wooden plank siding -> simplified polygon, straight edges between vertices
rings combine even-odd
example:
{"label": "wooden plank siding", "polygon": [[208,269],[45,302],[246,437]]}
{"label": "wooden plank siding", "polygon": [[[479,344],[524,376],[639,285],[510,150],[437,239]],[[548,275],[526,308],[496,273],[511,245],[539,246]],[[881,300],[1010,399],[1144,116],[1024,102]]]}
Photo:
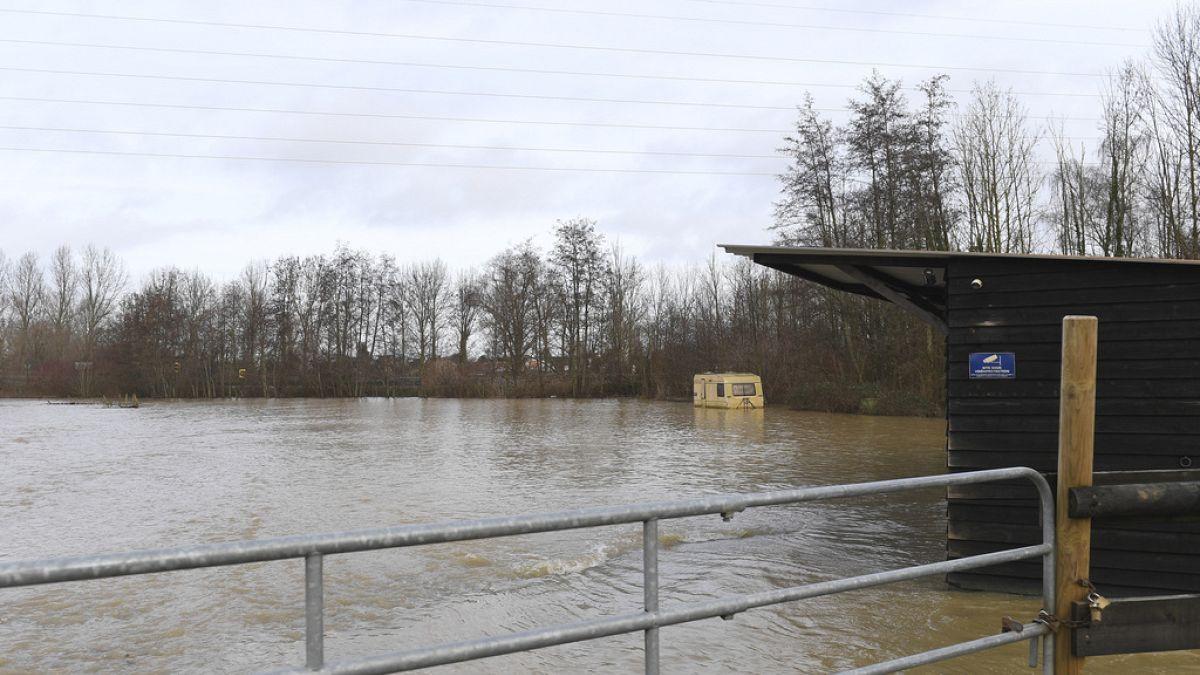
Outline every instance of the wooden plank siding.
{"label": "wooden plank siding", "polygon": [[[946,262],[948,470],[961,471],[1021,465],[1052,473],[1056,466],[1062,317],[1071,313],[1099,317],[1099,339],[1095,471],[1200,469],[1200,267],[1170,264],[1040,259],[978,259],[955,257]],[[1108,595],[1200,592],[1200,520],[1096,520],[1093,524],[1092,580]],[[948,492],[947,556],[954,558],[1040,542],[1035,494],[1025,485],[956,487]],[[1030,561],[949,576],[953,584],[976,589],[1038,592],[1040,562]],[[1015,380],[970,380],[968,354],[992,350],[1016,353]],[[984,283],[980,289],[970,287],[976,277]]]}

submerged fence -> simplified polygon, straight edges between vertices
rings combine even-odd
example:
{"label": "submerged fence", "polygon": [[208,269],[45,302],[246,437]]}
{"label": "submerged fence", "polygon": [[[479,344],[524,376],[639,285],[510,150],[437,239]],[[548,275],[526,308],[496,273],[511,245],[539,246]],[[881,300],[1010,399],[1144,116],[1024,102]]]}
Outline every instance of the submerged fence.
{"label": "submerged fence", "polygon": [[[1045,477],[1031,469],[1021,467],[853,484],[811,487],[781,491],[713,496],[688,500],[366,530],[88,556],[0,563],[0,588],[5,588],[300,558],[305,559],[306,668],[279,672],[386,673],[468,661],[634,632],[645,632],[645,673],[659,673],[659,628],[716,617],[728,618],[754,608],[997,564],[1041,557],[1043,562],[1043,609],[1054,609],[1054,498]],[[327,665],[324,658],[323,557],[328,555],[633,523],[643,523],[644,611],[559,625],[495,637],[424,647]],[[1031,480],[1039,492],[1043,540],[1041,544],[860,576],[665,608],[659,606],[658,521],[716,514],[728,519],[744,509],[1021,478]],[[1036,666],[1036,640],[1050,632],[1049,625],[1035,620],[1019,629],[850,671],[859,674],[892,672],[1030,639],[1031,666]],[[1043,639],[1043,671],[1052,672],[1054,640]]]}

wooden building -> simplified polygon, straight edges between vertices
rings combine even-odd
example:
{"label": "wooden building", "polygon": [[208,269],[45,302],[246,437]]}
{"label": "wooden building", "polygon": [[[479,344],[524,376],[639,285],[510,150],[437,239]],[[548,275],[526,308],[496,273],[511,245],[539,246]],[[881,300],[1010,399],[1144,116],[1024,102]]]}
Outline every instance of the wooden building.
{"label": "wooden building", "polygon": [[[941,252],[726,246],[728,252],[749,257],[757,263],[836,289],[889,301],[922,318],[946,337],[947,422],[947,465],[951,472],[1022,465],[1050,474],[1056,467],[1062,317],[1073,313],[1099,317],[1099,341],[1095,462],[1096,484],[1196,479],[1200,463],[1200,262]],[[1108,595],[1200,592],[1200,522],[1125,519],[1093,521],[1092,581]],[[1038,542],[1036,503],[1028,484],[953,487],[948,494],[947,555],[952,558]],[[1033,561],[951,575],[950,581],[963,587],[1009,591],[1036,591],[1040,563]]]}

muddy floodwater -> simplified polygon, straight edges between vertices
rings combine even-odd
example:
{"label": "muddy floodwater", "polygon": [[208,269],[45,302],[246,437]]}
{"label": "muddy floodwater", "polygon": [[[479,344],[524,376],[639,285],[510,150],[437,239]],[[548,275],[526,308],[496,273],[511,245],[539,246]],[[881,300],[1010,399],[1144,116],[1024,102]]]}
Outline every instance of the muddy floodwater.
{"label": "muddy floodwater", "polygon": [[[137,410],[0,401],[0,561],[397,525],[944,472],[943,421],[813,414],[771,407],[764,411],[695,410],[687,404],[632,401],[489,401],[399,399],[149,403]],[[332,661],[636,610],[642,599],[639,525],[326,557],[326,657]],[[303,562],[298,560],[0,591],[0,672],[243,672],[303,664]],[[944,491],[936,491],[752,510],[726,523],[716,516],[662,522],[660,563],[662,607],[855,575],[944,559]],[[809,600],[661,630],[663,672],[749,673],[833,671],[998,632],[1001,615],[1032,618],[1038,600],[949,589],[940,578]],[[435,672],[639,672],[642,638],[640,633],[443,668]],[[1200,672],[1200,653],[1089,659],[1089,673]],[[920,672],[1025,673],[1026,646],[1022,643]]]}

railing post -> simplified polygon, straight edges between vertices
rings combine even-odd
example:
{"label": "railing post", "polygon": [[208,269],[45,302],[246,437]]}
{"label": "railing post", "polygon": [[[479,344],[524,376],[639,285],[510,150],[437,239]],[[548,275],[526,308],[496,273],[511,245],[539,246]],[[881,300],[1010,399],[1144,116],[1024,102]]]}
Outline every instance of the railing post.
{"label": "railing post", "polygon": [[[1092,485],[1094,443],[1098,321],[1096,317],[1068,316],[1063,319],[1060,404],[1059,450],[1057,472],[1055,579],[1056,588],[1054,614],[1061,622],[1071,618],[1072,603],[1085,600],[1089,590],[1081,582],[1089,577],[1091,519],[1073,519],[1068,516],[1068,497],[1070,488]],[[1055,633],[1054,675],[1075,675],[1083,672],[1084,659],[1073,655],[1071,645],[1073,630],[1063,626]]]}
{"label": "railing post", "polygon": [[306,667],[310,670],[320,670],[324,664],[323,623],[323,555],[318,553],[311,553],[305,556],[305,581]]}
{"label": "railing post", "polygon": [[[659,608],[658,599],[658,519],[652,518],[643,521],[643,564],[644,586],[644,611],[648,613],[657,612]],[[653,627],[644,630],[645,671],[646,675],[659,675],[659,628]]]}

